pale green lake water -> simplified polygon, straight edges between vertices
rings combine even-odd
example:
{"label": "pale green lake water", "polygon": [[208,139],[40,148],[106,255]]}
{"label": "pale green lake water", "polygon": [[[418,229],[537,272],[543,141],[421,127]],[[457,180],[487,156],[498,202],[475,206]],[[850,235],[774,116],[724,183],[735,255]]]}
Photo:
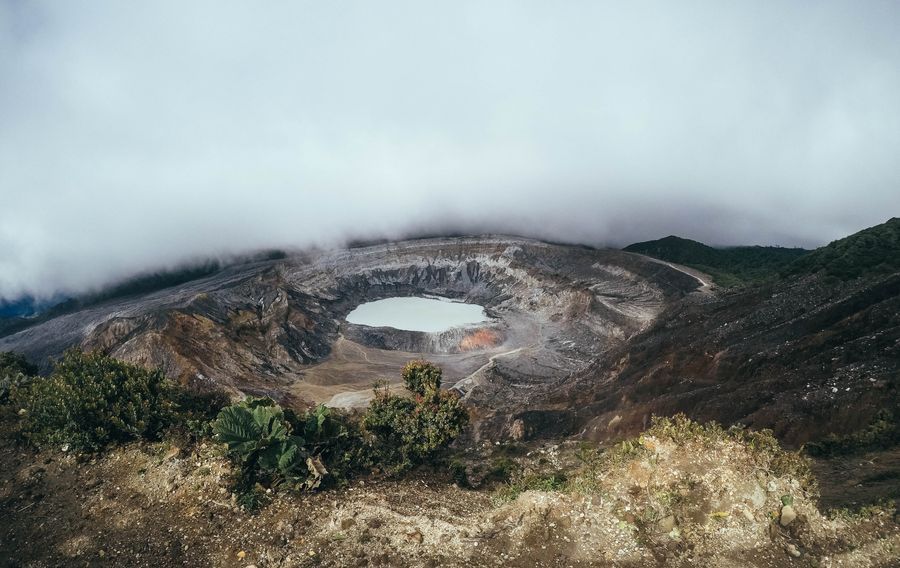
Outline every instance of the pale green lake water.
{"label": "pale green lake water", "polygon": [[349,313],[346,319],[350,323],[374,327],[391,327],[396,329],[434,333],[445,331],[452,328],[487,321],[487,317],[482,306],[454,301],[444,298],[396,297],[364,303]]}

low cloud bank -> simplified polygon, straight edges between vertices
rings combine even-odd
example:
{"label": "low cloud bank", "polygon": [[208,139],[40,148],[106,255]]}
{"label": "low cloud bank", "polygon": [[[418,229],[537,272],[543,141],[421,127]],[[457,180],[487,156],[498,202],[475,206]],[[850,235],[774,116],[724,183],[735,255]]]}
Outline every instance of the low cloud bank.
{"label": "low cloud bank", "polygon": [[349,239],[392,238],[420,232],[511,233],[596,245],[617,245],[675,234],[717,244],[818,245],[899,214],[900,194],[900,4],[890,2],[670,3],[453,2],[439,7],[422,2],[328,3],[155,2],[141,5],[96,1],[88,5],[57,2],[5,2],[0,11],[0,298],[89,291],[132,274],[203,258],[274,247],[338,246]]}

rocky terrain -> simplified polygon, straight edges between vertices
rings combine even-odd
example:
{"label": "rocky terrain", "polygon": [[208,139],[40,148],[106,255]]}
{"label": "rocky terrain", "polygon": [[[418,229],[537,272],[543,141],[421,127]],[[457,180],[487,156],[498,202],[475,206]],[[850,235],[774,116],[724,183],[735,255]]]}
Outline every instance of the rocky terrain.
{"label": "rocky terrain", "polygon": [[614,437],[641,429],[652,414],[664,415],[689,408],[694,418],[773,429],[782,441],[796,445],[818,439],[829,433],[848,434],[866,427],[880,410],[888,410],[896,415],[900,405],[900,275],[846,282],[827,281],[822,275],[811,275],[682,303],[621,353],[618,366],[595,365],[556,399],[561,403],[569,397],[581,400],[573,421],[586,430],[584,436],[596,438]]}
{"label": "rocky terrain", "polygon": [[[68,346],[99,350],[143,366],[156,367],[194,389],[268,395],[295,409],[318,403],[349,409],[368,404],[373,380],[393,376],[411,358],[426,357],[444,368],[444,386],[460,392],[472,423],[445,460],[401,478],[367,476],[337,489],[300,495],[272,494],[272,502],[255,516],[238,506],[229,486],[230,466],[218,444],[134,443],[100,455],[73,455],[65,451],[34,453],[5,431],[0,448],[1,559],[9,566],[116,565],[282,566],[411,565],[610,566],[896,566],[900,557],[896,508],[865,508],[900,496],[900,389],[900,275],[895,269],[900,221],[896,220],[799,257],[803,260],[749,285],[717,288],[708,274],[664,260],[621,251],[557,245],[506,237],[424,239],[333,251],[309,251],[226,266],[163,289],[108,299],[41,320],[0,338],[0,351],[19,351],[44,368]],[[348,324],[343,317],[364,301],[407,295],[438,295],[483,305],[490,321],[438,334]],[[830,447],[809,464],[785,469],[764,441],[708,432],[686,437],[650,426],[652,418],[681,412],[696,420],[770,429],[788,448]]]}
{"label": "rocky terrain", "polygon": [[[427,239],[330,252],[296,254],[286,258],[233,266],[213,275],[150,294],[110,301],[45,322],[0,339],[0,350],[16,350],[43,364],[72,345],[101,350],[126,361],[164,369],[168,375],[205,388],[227,388],[236,393],[264,394],[296,404],[328,402],[339,407],[365,403],[375,378],[394,377],[406,361],[422,354],[443,367],[446,377],[479,408],[479,423],[493,432],[509,427],[508,415],[527,406],[528,394],[586,369],[645,329],[672,303],[700,288],[702,282],[687,273],[645,257],[616,251],[560,246],[520,239],[492,237],[475,239]],[[385,297],[429,294],[461,299],[484,306],[493,321],[483,326],[437,334],[407,332],[348,324],[342,318],[360,303]]]}
{"label": "rocky terrain", "polygon": [[217,444],[180,447],[169,442],[129,445],[98,456],[23,452],[4,435],[0,442],[0,514],[0,566],[239,566],[243,567],[348,566],[461,566],[576,567],[598,566],[755,567],[809,566],[826,567],[896,567],[900,532],[889,511],[874,509],[859,515],[823,514],[818,506],[816,485],[793,458],[724,434],[655,428],[633,442],[603,454],[571,443],[530,445],[484,443],[460,450],[460,458],[472,463],[501,463],[512,472],[512,482],[482,483],[479,489],[462,488],[445,470],[425,470],[403,479],[366,478],[334,490],[298,495],[276,493],[262,511],[252,515],[238,506],[229,488],[230,465]]}
{"label": "rocky terrain", "polygon": [[[475,421],[472,437],[516,440],[574,435],[600,440],[621,438],[645,428],[652,414],[690,413],[692,417],[771,428],[788,444],[800,444],[832,433],[845,434],[864,428],[881,408],[899,412],[896,377],[900,374],[900,276],[890,271],[897,219],[801,257],[803,263],[865,275],[860,258],[872,265],[871,276],[842,280],[823,272],[801,272],[734,289],[711,287],[711,277],[692,269],[632,253],[556,245],[508,237],[427,239],[332,251],[312,251],[229,266],[170,288],[108,301],[59,316],[0,339],[0,350],[20,351],[46,369],[49,359],[71,346],[98,349],[128,361],[160,368],[183,383],[247,394],[267,394],[290,406],[324,402],[341,408],[367,404],[373,380],[393,376],[411,358],[424,356],[443,367],[446,381],[463,394]],[[385,297],[431,294],[482,304],[492,319],[483,325],[434,334],[352,325],[342,319],[360,303]],[[695,247],[676,251],[687,260]]]}

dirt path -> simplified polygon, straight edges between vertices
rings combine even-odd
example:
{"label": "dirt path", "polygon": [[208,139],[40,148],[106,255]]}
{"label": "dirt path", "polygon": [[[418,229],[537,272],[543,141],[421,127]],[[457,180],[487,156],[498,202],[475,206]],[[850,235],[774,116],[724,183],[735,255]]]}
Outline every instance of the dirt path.
{"label": "dirt path", "polygon": [[376,380],[384,379],[395,388],[400,388],[399,371],[409,360],[425,357],[442,367],[446,384],[450,385],[475,373],[490,363],[493,357],[516,352],[519,348],[498,352],[502,347],[490,350],[453,354],[424,354],[371,348],[340,336],[334,344],[331,355],[323,362],[304,371],[290,387],[291,393],[306,400],[335,407],[346,408],[365,406],[372,397],[372,385]]}

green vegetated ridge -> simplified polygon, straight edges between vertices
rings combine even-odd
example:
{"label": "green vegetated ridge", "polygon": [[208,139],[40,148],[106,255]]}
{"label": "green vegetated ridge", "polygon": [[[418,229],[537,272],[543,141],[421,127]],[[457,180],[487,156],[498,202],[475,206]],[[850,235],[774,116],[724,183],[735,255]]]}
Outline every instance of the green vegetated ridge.
{"label": "green vegetated ridge", "polygon": [[807,249],[757,246],[743,246],[724,248],[715,248],[699,242],[674,236],[669,236],[661,239],[637,243],[630,245],[622,250],[641,254],[695,268],[711,275],[719,286],[731,286],[758,281],[777,273],[799,258],[809,253]]}
{"label": "green vegetated ridge", "polygon": [[842,239],[837,240],[798,259],[783,270],[784,275],[793,275],[818,272],[822,271],[829,276],[844,280],[867,276],[876,276],[894,273],[900,271],[900,218],[893,218],[885,223],[865,229]]}
{"label": "green vegetated ridge", "polygon": [[843,280],[884,275],[900,271],[900,218],[893,218],[886,222],[864,230],[811,251],[800,248],[749,246],[717,248],[695,241],[674,236],[628,245],[624,250],[695,268],[711,275],[718,285],[727,286],[753,283],[776,277],[792,277],[816,273]]}

